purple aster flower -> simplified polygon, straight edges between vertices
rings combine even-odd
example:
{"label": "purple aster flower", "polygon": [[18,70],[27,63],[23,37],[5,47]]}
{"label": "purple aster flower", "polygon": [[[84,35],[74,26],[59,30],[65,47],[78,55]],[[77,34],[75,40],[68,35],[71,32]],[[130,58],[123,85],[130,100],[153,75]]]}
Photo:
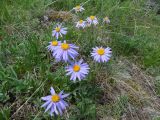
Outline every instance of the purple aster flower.
{"label": "purple aster flower", "polygon": [[98,24],[98,20],[96,16],[91,16],[87,18],[87,21],[90,26],[92,24],[97,25]]}
{"label": "purple aster flower", "polygon": [[85,28],[86,26],[86,21],[80,20],[77,22],[76,23],[76,27],[79,28]]}
{"label": "purple aster flower", "polygon": [[99,47],[95,47],[97,48],[93,48],[93,50],[91,54],[91,55],[94,59],[95,61],[100,62],[108,62],[111,56],[112,50],[111,52],[111,48],[107,47],[108,48]]}
{"label": "purple aster flower", "polygon": [[79,82],[80,81],[85,78],[88,73],[89,73],[89,69],[90,69],[87,63],[83,63],[83,62],[82,58],[81,60],[77,62],[71,63],[71,65],[67,66],[66,69],[67,74],[65,75],[71,75],[70,80],[71,80],[75,81],[78,77]]}
{"label": "purple aster flower", "polygon": [[66,32],[67,28],[63,28],[61,24],[58,24],[54,29],[52,32],[52,36],[57,38],[58,40],[59,36],[62,37],[62,35],[66,35],[67,34],[67,30]]}
{"label": "purple aster flower", "polygon": [[103,20],[104,23],[109,24],[110,22],[109,18],[106,16]]}
{"label": "purple aster flower", "polygon": [[45,108],[45,112],[50,111],[50,114],[52,117],[53,113],[57,115],[61,114],[59,115],[62,115],[63,111],[68,107],[67,101],[66,103],[63,99],[67,97],[68,97],[69,94],[63,94],[63,91],[62,91],[58,94],[56,94],[54,89],[53,88],[52,86],[50,90],[51,95],[50,95],[40,98],[44,101],[46,102],[40,107],[44,107]]}
{"label": "purple aster flower", "polygon": [[81,5],[78,5],[72,9],[75,10],[76,14],[78,12],[83,12],[81,11],[85,10]]}
{"label": "purple aster flower", "polygon": [[70,58],[75,59],[75,57],[79,56],[78,55],[78,51],[77,53],[76,49],[80,48],[74,45],[75,44],[70,44],[66,43],[66,42],[65,40],[62,44],[61,42],[61,45],[57,47],[55,51],[54,50],[53,55],[57,61],[61,61],[62,60],[66,62],[70,60]]}
{"label": "purple aster flower", "polygon": [[62,43],[59,41],[55,40],[50,42],[49,41],[49,45],[47,47],[48,50],[52,52],[55,50],[56,50],[56,48]]}

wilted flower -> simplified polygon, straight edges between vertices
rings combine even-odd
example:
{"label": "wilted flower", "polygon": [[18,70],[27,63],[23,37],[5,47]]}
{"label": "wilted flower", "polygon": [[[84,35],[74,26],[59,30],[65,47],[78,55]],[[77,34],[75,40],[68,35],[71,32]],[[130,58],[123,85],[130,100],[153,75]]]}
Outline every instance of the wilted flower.
{"label": "wilted flower", "polygon": [[78,11],[79,12],[83,12],[81,11],[86,10],[81,6],[79,5],[73,8],[77,14]]}
{"label": "wilted flower", "polygon": [[98,23],[98,18],[97,20],[96,16],[91,16],[87,18],[87,22],[90,24],[92,24],[97,25]]}
{"label": "wilted flower", "polygon": [[97,48],[93,48],[93,50],[91,54],[91,55],[94,59],[95,61],[100,62],[108,62],[111,56],[112,50],[111,52],[111,48],[107,47],[108,48],[99,47],[95,47]]}
{"label": "wilted flower", "polygon": [[67,32],[67,30],[66,32],[67,28],[63,28],[61,24],[58,24],[53,30],[52,32],[52,36],[57,38],[58,39],[60,35],[61,38],[63,34],[64,36]]}
{"label": "wilted flower", "polygon": [[68,97],[69,94],[63,94],[63,91],[62,91],[58,94],[56,94],[54,89],[53,88],[52,86],[50,90],[51,95],[50,95],[40,98],[44,101],[46,102],[40,107],[44,107],[46,109],[45,112],[50,111],[50,114],[52,117],[53,113],[57,115],[61,114],[59,115],[62,115],[63,111],[68,107],[67,101],[66,103],[63,99],[67,97]]}
{"label": "wilted flower", "polygon": [[66,62],[70,60],[70,58],[75,59],[75,57],[79,56],[78,55],[78,51],[77,53],[76,49],[80,48],[74,45],[75,44],[70,44],[66,43],[66,42],[65,40],[62,44],[61,42],[61,45],[57,47],[53,53],[53,55],[57,61],[61,61],[62,60]]}
{"label": "wilted flower", "polygon": [[89,71],[89,67],[87,63],[83,63],[83,62],[82,58],[81,60],[77,62],[71,63],[71,65],[67,66],[66,69],[67,74],[65,75],[71,75],[70,80],[76,81],[77,77],[79,81],[85,78]]}
{"label": "wilted flower", "polygon": [[54,52],[52,51],[56,50],[56,48],[62,43],[60,41],[54,40],[50,42],[49,41],[49,45],[47,47],[49,51]]}
{"label": "wilted flower", "polygon": [[77,22],[76,23],[76,27],[78,28],[82,27],[80,28],[85,28],[86,24],[86,21],[81,20]]}
{"label": "wilted flower", "polygon": [[103,20],[103,22],[109,24],[110,22],[109,18],[106,16]]}

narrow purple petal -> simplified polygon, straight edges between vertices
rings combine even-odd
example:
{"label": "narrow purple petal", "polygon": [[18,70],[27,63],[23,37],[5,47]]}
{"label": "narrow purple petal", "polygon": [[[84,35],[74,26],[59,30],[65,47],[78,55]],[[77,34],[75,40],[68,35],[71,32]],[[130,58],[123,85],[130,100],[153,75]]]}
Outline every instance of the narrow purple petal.
{"label": "narrow purple petal", "polygon": [[40,98],[45,101],[51,100],[51,95],[49,95],[47,96]]}
{"label": "narrow purple petal", "polygon": [[51,101],[48,101],[44,103],[41,107],[45,107],[50,104]]}
{"label": "narrow purple petal", "polygon": [[54,111],[58,116],[57,106],[56,102],[54,105]]}
{"label": "narrow purple petal", "polygon": [[54,104],[53,104],[50,111],[50,115],[53,116],[54,110]]}
{"label": "narrow purple petal", "polygon": [[63,100],[61,100],[62,104],[63,104],[67,107],[70,105],[66,104],[68,103]]}
{"label": "narrow purple petal", "polygon": [[62,97],[60,98],[65,98],[69,96],[71,94],[65,94],[60,96]]}
{"label": "narrow purple petal", "polygon": [[63,94],[64,90],[63,90],[57,95],[61,96]]}
{"label": "narrow purple petal", "polygon": [[51,87],[50,92],[53,96],[55,93],[55,91],[53,87]]}
{"label": "narrow purple petal", "polygon": [[45,111],[46,112],[51,108],[53,103],[51,101],[50,103],[47,107]]}
{"label": "narrow purple petal", "polygon": [[57,107],[60,114],[62,116],[63,113],[61,108],[60,103],[57,103]]}

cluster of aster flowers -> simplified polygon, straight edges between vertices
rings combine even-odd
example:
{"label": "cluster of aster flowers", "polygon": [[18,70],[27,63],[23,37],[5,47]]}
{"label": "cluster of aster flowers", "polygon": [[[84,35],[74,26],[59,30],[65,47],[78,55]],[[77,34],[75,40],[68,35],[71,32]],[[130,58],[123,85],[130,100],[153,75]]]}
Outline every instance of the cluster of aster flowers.
{"label": "cluster of aster flowers", "polygon": [[[92,25],[93,23],[93,25],[97,25],[99,22],[98,23],[98,18],[95,16],[92,15],[88,17],[87,16],[86,20],[82,20],[82,19],[77,22],[76,23],[76,27],[78,28],[82,28],[85,29],[83,28],[88,27]],[[77,14],[78,11],[79,12],[83,12],[81,11],[86,10],[81,6],[79,5],[73,8]],[[107,16],[103,18],[103,22],[107,24],[111,23],[110,22],[109,18]]]}
{"label": "cluster of aster flowers", "polygon": [[[97,17],[92,15],[92,16],[87,17],[87,19],[86,20],[82,20],[82,19],[77,22],[76,23],[76,27],[79,28],[83,28],[84,29],[86,27],[90,27],[88,26],[95,25],[96,26],[99,22],[98,23],[98,18]],[[109,18],[106,16],[103,20],[103,21],[105,24],[109,24],[110,22]]]}
{"label": "cluster of aster flowers", "polygon": [[[82,60],[82,59],[77,61],[76,59],[79,54],[77,50],[80,48],[75,45],[76,44],[72,44],[65,41],[67,40],[61,41],[56,40],[49,42],[49,45],[47,46],[48,50],[52,53],[52,55],[55,59],[57,62],[61,62],[60,61],[69,63],[69,64],[66,68],[67,75],[71,75],[70,80],[76,81],[78,79],[79,81],[85,78],[89,71],[89,65]],[[53,30],[52,32],[52,36],[57,38],[58,40],[60,36],[61,38],[63,33],[64,36],[67,32],[67,28],[63,28],[62,25],[58,24]],[[58,31],[55,30],[58,29]]]}
{"label": "cluster of aster flowers", "polygon": [[[53,41],[49,42],[49,44],[47,47],[48,51],[50,51],[53,57],[56,61],[57,62],[63,62],[68,63],[68,66],[65,67],[66,75],[69,76],[70,76],[70,80],[75,82],[75,81],[79,80],[80,81],[85,79],[89,72],[89,66],[85,61],[84,63],[83,59],[77,60],[77,56],[79,55],[78,51],[79,47],[72,43],[67,42],[69,41],[63,40],[59,40],[59,38],[61,38],[65,35],[67,34],[67,28],[62,26],[62,24],[57,24],[53,29],[52,33],[52,37],[55,39]],[[49,111],[51,116],[54,115],[62,115],[64,110],[68,107],[68,103],[64,101],[64,98],[68,97],[69,94],[63,94],[63,91],[62,91],[58,94],[57,95],[53,87],[52,86],[50,91],[51,93],[52,94],[41,98],[41,99],[46,102],[41,106],[44,107],[46,109],[45,112]],[[111,48],[107,47],[103,47],[102,46],[98,47],[94,47],[91,53],[91,57],[92,57],[94,61],[99,63],[102,62],[108,62],[110,59],[112,53]],[[76,23],[76,27],[79,28],[84,28],[87,26],[96,25],[98,24],[98,20],[96,16],[91,16],[87,18],[86,21],[81,20]],[[81,5],[74,7],[73,10],[75,10],[76,13],[85,10]],[[105,17],[104,20],[105,23],[110,23],[110,21],[108,17]]]}

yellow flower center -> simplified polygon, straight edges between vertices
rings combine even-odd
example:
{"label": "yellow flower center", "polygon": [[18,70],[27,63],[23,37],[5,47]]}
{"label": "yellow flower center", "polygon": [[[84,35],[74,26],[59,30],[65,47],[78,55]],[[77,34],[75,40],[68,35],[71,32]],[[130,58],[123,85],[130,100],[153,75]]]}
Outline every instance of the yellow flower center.
{"label": "yellow flower center", "polygon": [[60,98],[56,93],[54,96],[53,94],[51,98],[52,102],[57,102],[61,99]]}
{"label": "yellow flower center", "polygon": [[77,72],[80,70],[80,66],[78,65],[74,65],[73,68],[74,71]]}
{"label": "yellow flower center", "polygon": [[93,20],[95,19],[95,16],[90,16],[90,19]]}
{"label": "yellow flower center", "polygon": [[79,23],[82,24],[83,22],[83,20],[80,20]]}
{"label": "yellow flower center", "polygon": [[101,48],[97,50],[97,53],[100,55],[104,55],[105,51],[103,48]]}
{"label": "yellow flower center", "polygon": [[56,32],[60,32],[60,27],[57,27],[55,28]]}
{"label": "yellow flower center", "polygon": [[75,7],[77,10],[80,10],[81,6],[79,5]]}
{"label": "yellow flower center", "polygon": [[58,42],[56,41],[52,41],[51,45],[52,43],[52,46],[57,46],[58,44]]}
{"label": "yellow flower center", "polygon": [[107,17],[105,17],[105,20],[108,21],[110,19]]}
{"label": "yellow flower center", "polygon": [[69,44],[65,43],[62,43],[61,46],[62,49],[65,50],[69,49],[70,48]]}

